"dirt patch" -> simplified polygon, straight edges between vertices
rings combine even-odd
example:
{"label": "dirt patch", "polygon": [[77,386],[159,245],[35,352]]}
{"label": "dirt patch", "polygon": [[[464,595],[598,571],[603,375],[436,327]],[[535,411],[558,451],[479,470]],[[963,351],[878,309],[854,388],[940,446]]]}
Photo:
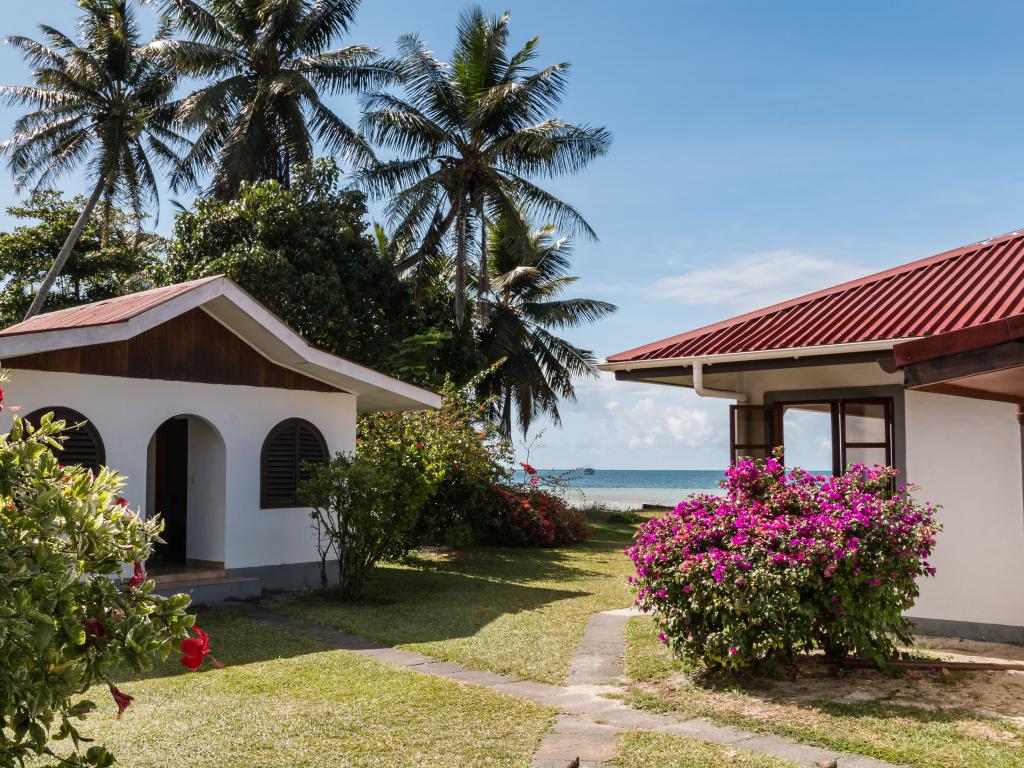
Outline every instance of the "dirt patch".
{"label": "dirt patch", "polygon": [[[740,716],[773,719],[783,716],[793,721],[813,718],[815,708],[822,702],[908,706],[934,711],[963,710],[983,717],[1005,719],[1024,726],[1024,672],[1012,671],[908,671],[892,674],[871,669],[836,670],[819,655],[805,657],[800,661],[796,678],[757,677],[723,688],[702,681],[701,698],[716,709],[724,708]],[[980,661],[1018,663],[1024,661],[1024,647],[935,637],[922,639],[913,651],[920,656],[951,661]],[[979,731],[968,735],[999,740],[1007,738],[1005,730],[985,725],[984,721],[964,720],[963,727]],[[693,686],[693,681],[682,672],[649,687],[659,688],[661,694]]]}

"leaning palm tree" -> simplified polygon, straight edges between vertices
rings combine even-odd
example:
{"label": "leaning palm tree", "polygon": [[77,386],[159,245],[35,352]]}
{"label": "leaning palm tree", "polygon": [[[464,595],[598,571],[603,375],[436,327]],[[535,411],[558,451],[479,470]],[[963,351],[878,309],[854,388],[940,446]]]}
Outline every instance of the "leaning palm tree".
{"label": "leaning palm tree", "polygon": [[596,359],[591,351],[579,348],[559,336],[557,332],[593,322],[617,310],[614,304],[587,298],[563,298],[564,291],[577,279],[568,274],[571,252],[568,239],[556,237],[554,226],[547,226],[529,235],[525,242],[515,230],[518,225],[500,219],[492,228],[488,262],[494,294],[487,301],[488,322],[481,330],[479,344],[488,362],[497,365],[478,382],[478,394],[488,400],[488,414],[504,436],[511,437],[514,421],[526,435],[535,418],[545,415],[560,424],[558,400],[575,398],[574,377],[596,375]]}
{"label": "leaning palm tree", "polygon": [[[470,8],[460,19],[457,42],[450,65],[438,60],[416,35],[405,35],[398,42],[406,99],[380,91],[367,96],[362,126],[369,139],[406,157],[371,165],[362,173],[362,182],[370,193],[391,197],[387,208],[397,242],[416,241],[420,246],[395,264],[402,272],[438,251],[438,245],[454,231],[456,315],[460,325],[465,313],[467,274],[467,242],[474,227],[480,236],[480,264],[487,260],[487,221],[500,216],[525,239],[530,231],[522,213],[555,223],[562,231],[596,237],[591,227],[576,209],[537,186],[531,178],[576,172],[607,151],[611,138],[607,129],[574,125],[550,115],[560,102],[566,88],[568,63],[555,64],[538,70],[530,66],[537,55],[538,38],[533,38],[511,56],[508,49],[509,15],[489,18],[478,8]],[[478,293],[486,295],[489,290],[487,268],[479,269]]]}
{"label": "leaning palm tree", "polygon": [[152,161],[173,162],[189,142],[172,128],[173,108],[169,105],[177,76],[172,68],[140,55],[140,32],[127,0],[78,0],[83,12],[77,41],[50,26],[40,24],[45,43],[14,35],[6,40],[18,48],[32,68],[32,86],[4,86],[0,92],[9,102],[32,109],[16,121],[12,137],[0,145],[19,190],[29,187],[39,191],[64,174],[82,165],[86,166],[93,190],[28,309],[25,318],[37,315],[99,201],[109,211],[115,203],[126,204],[140,221],[145,208],[158,202],[158,189]]}
{"label": "leaning palm tree", "polygon": [[178,104],[178,117],[183,126],[198,133],[194,145],[171,177],[174,189],[195,188],[208,168],[214,169],[212,193],[221,198],[234,198],[242,182],[275,180],[288,187],[293,167],[312,163],[316,140],[326,150],[364,164],[373,154],[357,131],[351,128],[321,99],[322,95],[381,87],[396,81],[396,65],[380,59],[378,50],[359,45],[331,50],[333,40],[350,29],[359,0],[148,0],[160,3],[168,20],[184,38],[157,40],[148,47],[149,54],[176,66],[181,73],[208,82]]}

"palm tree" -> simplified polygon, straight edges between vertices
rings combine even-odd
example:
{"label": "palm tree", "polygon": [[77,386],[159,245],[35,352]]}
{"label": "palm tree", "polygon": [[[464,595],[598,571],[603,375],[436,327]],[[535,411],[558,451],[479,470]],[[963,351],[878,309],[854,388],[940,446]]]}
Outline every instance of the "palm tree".
{"label": "palm tree", "polygon": [[24,317],[37,315],[99,201],[109,211],[116,202],[127,205],[140,220],[144,209],[159,201],[152,159],[171,163],[189,142],[172,128],[173,108],[169,106],[176,79],[174,69],[140,55],[140,32],[127,0],[78,0],[83,12],[77,41],[48,25],[39,25],[46,43],[19,36],[7,37],[7,42],[17,47],[32,68],[32,86],[3,86],[0,92],[8,102],[32,109],[16,121],[12,137],[0,145],[0,153],[8,154],[8,164],[19,190],[29,187],[39,191],[60,176],[84,164],[92,183],[92,191]]}
{"label": "palm tree", "polygon": [[380,91],[367,96],[362,124],[364,133],[372,140],[407,157],[372,165],[362,173],[363,184],[373,194],[391,196],[387,211],[393,223],[397,242],[416,241],[421,246],[395,264],[402,272],[438,251],[439,244],[454,230],[456,317],[461,325],[465,313],[467,272],[467,242],[475,225],[481,238],[478,292],[486,295],[489,289],[486,266],[488,219],[501,217],[526,240],[530,230],[522,214],[552,222],[563,231],[597,237],[578,210],[537,186],[530,177],[575,173],[606,152],[612,140],[607,129],[574,125],[549,115],[561,101],[567,82],[568,63],[556,64],[537,70],[530,65],[537,55],[538,38],[533,38],[511,56],[508,51],[509,15],[487,18],[479,7],[463,12],[458,27],[458,39],[450,65],[439,61],[416,35],[404,35],[398,42],[406,99]]}
{"label": "palm tree", "polygon": [[594,322],[616,310],[616,305],[594,299],[561,297],[576,278],[568,274],[571,251],[568,239],[556,237],[556,228],[550,225],[530,234],[525,242],[503,218],[493,227],[488,260],[494,297],[488,300],[488,322],[480,333],[479,344],[489,363],[501,363],[479,381],[477,393],[489,401],[489,415],[504,436],[511,437],[514,419],[525,435],[535,418],[547,414],[556,424],[561,423],[557,404],[560,398],[575,399],[573,377],[597,375],[596,358],[591,351],[579,348],[557,335],[558,331]]}
{"label": "palm tree", "polygon": [[178,118],[184,127],[199,132],[193,147],[171,177],[174,189],[198,187],[198,178],[209,168],[214,168],[213,193],[220,198],[234,198],[241,182],[275,180],[288,187],[295,165],[308,165],[314,160],[314,140],[328,150],[363,164],[373,156],[365,141],[321,100],[321,93],[334,94],[384,86],[396,81],[396,65],[380,59],[378,50],[356,45],[330,51],[333,40],[350,29],[359,0],[159,0],[168,19],[186,38],[156,40],[147,48],[150,54],[177,67],[182,74],[211,82],[178,103]]}

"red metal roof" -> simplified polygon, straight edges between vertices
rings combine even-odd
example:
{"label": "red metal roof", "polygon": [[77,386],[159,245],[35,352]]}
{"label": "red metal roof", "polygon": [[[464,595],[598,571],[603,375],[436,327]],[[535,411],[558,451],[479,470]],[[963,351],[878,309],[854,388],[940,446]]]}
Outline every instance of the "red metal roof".
{"label": "red metal roof", "polygon": [[6,336],[104,325],[127,321],[144,312],[220,277],[214,276],[141,292],[62,310],[41,314],[0,331],[0,336]]}
{"label": "red metal roof", "polygon": [[1014,232],[1007,235],[959,248],[688,332],[607,357],[608,363],[682,358],[897,339],[920,338],[979,325],[1024,313],[1024,232]]}

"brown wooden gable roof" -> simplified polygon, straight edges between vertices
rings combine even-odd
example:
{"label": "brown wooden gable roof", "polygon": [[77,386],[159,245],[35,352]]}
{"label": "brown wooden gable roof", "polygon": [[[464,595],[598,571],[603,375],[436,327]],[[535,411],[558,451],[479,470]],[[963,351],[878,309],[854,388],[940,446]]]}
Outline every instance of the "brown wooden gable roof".
{"label": "brown wooden gable roof", "polygon": [[21,356],[10,361],[12,366],[21,369],[135,378],[281,388],[325,392],[344,391],[271,362],[203,310],[196,308],[127,340],[62,349]]}

